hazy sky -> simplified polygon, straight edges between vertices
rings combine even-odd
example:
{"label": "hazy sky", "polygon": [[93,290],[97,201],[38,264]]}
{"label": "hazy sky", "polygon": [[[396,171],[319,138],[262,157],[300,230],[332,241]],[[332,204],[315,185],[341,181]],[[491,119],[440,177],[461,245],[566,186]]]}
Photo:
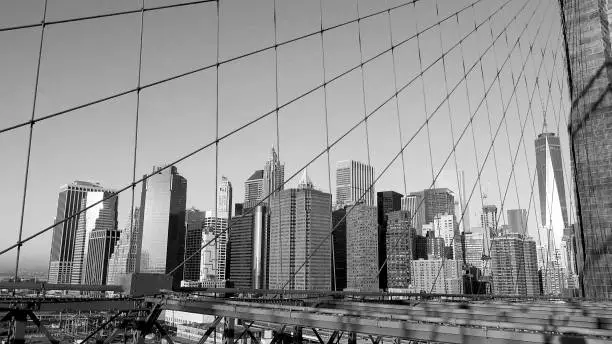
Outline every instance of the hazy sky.
{"label": "hazy sky", "polygon": [[[465,170],[468,194],[477,180],[477,164],[482,165],[505,108],[510,105],[480,179],[484,200],[477,185],[469,207],[472,226],[478,226],[481,204],[500,204],[508,187],[504,209],[528,208],[535,161],[534,140],[541,129],[545,107],[550,131],[560,130],[565,168],[569,167],[565,118],[569,107],[565,85],[557,1],[512,0],[489,21],[485,19],[506,1],[486,0],[394,49],[398,88],[404,86],[420,71],[419,52],[424,69],[480,23],[484,25],[436,63],[428,71],[399,94],[400,126],[395,100],[388,102],[367,121],[371,162],[378,175],[400,149],[400,130],[405,145],[435,108],[440,108],[425,127],[417,134],[404,152],[405,171],[399,158],[376,184],[376,189],[404,192],[403,173],[408,192],[426,189],[432,181],[429,141],[433,158],[433,172],[444,171],[435,186],[456,189],[455,169]],[[130,94],[34,125],[29,183],[25,212],[24,237],[51,224],[56,214],[58,187],[76,180],[97,181],[116,190],[131,183],[135,128],[136,93]],[[43,116],[137,86],[140,18],[140,13],[46,27],[35,116]],[[137,177],[150,172],[153,165],[165,164],[216,139],[216,72],[213,68],[141,91],[137,157]],[[217,19],[216,2],[144,13],[142,85],[216,62]],[[219,67],[219,136],[275,108],[275,54],[273,49]],[[31,117],[36,67],[41,29],[35,28],[0,33],[0,128],[26,121]],[[324,96],[322,89],[279,111],[280,157],[288,178],[326,147]],[[219,59],[224,60],[274,44],[273,0],[221,0]],[[273,114],[219,143],[219,178],[227,175],[234,188],[233,202],[243,201],[245,179],[262,167],[272,146],[276,146],[276,118]],[[1,188],[0,213],[4,248],[17,241],[29,128],[25,127],[0,135]],[[282,104],[323,82],[321,38],[320,34],[278,48],[278,102]],[[361,69],[357,69],[327,86],[327,102],[330,143],[364,117]],[[472,2],[459,0],[422,0],[390,12],[394,45]],[[214,146],[177,165],[179,172],[188,179],[188,205],[205,210],[214,208],[215,154]],[[354,23],[324,33],[326,80],[359,64],[358,24]],[[278,0],[278,42],[320,29],[319,0]],[[48,0],[47,20],[53,20],[140,8],[139,0]],[[394,94],[392,54],[387,53],[364,66],[366,107],[368,114]],[[364,60],[390,47],[389,17],[385,12],[360,22]],[[44,0],[7,0],[0,2],[1,27],[41,22]],[[333,169],[338,160],[353,159],[368,162],[366,131],[363,123],[330,150],[332,190],[335,186]],[[357,17],[356,0],[325,0],[322,9],[325,28]],[[22,267],[44,267],[49,263],[50,232],[24,245]],[[442,106],[446,95],[444,67],[449,90],[463,77],[462,56],[468,69],[509,22],[508,29],[482,59],[483,73],[478,65]],[[307,168],[316,187],[329,192],[327,155],[323,155]],[[397,0],[359,0],[360,16],[405,2]],[[456,167],[454,156],[442,165],[483,98],[484,89],[494,84],[456,148]],[[537,238],[538,195],[536,190],[529,213],[529,231]],[[120,226],[126,224],[131,200],[129,191],[120,196]],[[527,29],[500,74],[499,85],[494,77],[526,24]],[[533,41],[533,51],[511,102],[513,86]],[[14,266],[14,254],[0,256],[0,267]],[[541,59],[543,64],[530,111],[528,107]],[[512,163],[518,147],[516,179],[509,179]],[[146,7],[179,1],[146,1]],[[523,122],[525,146],[519,145]]]}

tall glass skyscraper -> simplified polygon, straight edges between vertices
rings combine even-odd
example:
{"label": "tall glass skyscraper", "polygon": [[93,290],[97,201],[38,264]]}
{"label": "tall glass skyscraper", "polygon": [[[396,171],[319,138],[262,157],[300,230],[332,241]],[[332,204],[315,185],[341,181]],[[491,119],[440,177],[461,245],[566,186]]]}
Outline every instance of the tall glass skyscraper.
{"label": "tall glass skyscraper", "polygon": [[378,291],[379,287],[378,270],[379,272],[378,247],[378,231],[377,208],[362,203],[358,203],[348,212],[346,221],[347,235],[347,290],[358,291]]}
{"label": "tall glass skyscraper", "polygon": [[75,181],[74,183],[62,186],[59,191],[57,214],[54,222],[59,222],[67,218],[67,221],[54,227],[53,231],[49,265],[49,283],[80,283],[85,261],[87,245],[89,236],[94,229],[102,229],[117,230],[117,198],[112,198],[93,207],[87,211],[69,219],[68,218],[85,208],[106,197],[112,193],[98,184],[84,181]]}
{"label": "tall glass skyscraper", "polygon": [[336,207],[339,208],[360,201],[361,196],[364,195],[361,201],[368,206],[375,206],[376,199],[375,194],[375,188],[373,184],[375,176],[373,167],[357,161],[351,160],[346,160],[337,162],[336,171]]}
{"label": "tall glass skyscraper", "polygon": [[[142,225],[141,250],[137,264],[141,273],[156,273],[161,274],[169,272],[181,263],[184,257],[185,223],[186,194],[187,190],[187,180],[179,174],[176,167],[172,166],[164,170],[154,167],[154,174],[143,182],[140,211],[141,218],[140,223]],[[178,268],[173,275],[173,284],[179,286],[183,275],[183,268]]]}
{"label": "tall glass skyscraper", "polygon": [[191,208],[186,211],[186,225],[185,248],[185,254],[184,259],[186,260],[183,271],[183,280],[190,281],[198,281],[200,278],[200,270],[201,256],[199,253],[202,243],[202,237],[204,225],[205,214],[206,213],[195,208]]}
{"label": "tall glass skyscraper", "polygon": [[547,238],[549,244],[559,250],[564,230],[568,224],[568,219],[566,201],[566,197],[561,154],[560,142],[559,138],[553,133],[541,133],[535,141],[536,161],[536,170],[538,178],[538,186],[540,205],[541,222],[543,226],[548,229]]}

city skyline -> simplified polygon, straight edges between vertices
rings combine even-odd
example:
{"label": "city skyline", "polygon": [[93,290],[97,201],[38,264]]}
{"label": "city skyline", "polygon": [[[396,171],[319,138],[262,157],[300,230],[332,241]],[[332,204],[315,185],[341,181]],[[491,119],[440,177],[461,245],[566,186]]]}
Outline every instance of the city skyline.
{"label": "city skyline", "polygon": [[[33,147],[31,186],[26,202],[26,214],[37,214],[25,218],[24,234],[29,234],[51,223],[53,215],[49,205],[58,185],[75,179],[98,180],[104,185],[122,187],[131,181],[131,165],[132,149],[116,148],[130,146],[133,123],[129,115],[133,109],[132,98],[115,104],[109,104],[73,117],[68,120],[48,121],[37,127]],[[157,100],[162,98],[156,89],[143,92],[141,110],[142,116],[140,141],[142,145],[138,150],[137,176],[147,172],[151,166],[170,161],[181,153],[212,137],[214,127],[212,89],[209,84],[212,75],[204,73],[205,77],[188,81],[178,87],[164,90],[176,96],[177,102],[186,104],[173,108],[174,103],[163,104]],[[145,34],[145,56],[143,82],[154,81],[159,77],[186,69],[195,63],[195,56],[211,58],[205,51],[212,37],[206,36],[204,45],[194,48],[194,57],[176,61],[177,70],[168,65],[174,47],[181,54],[191,45],[178,40],[173,46],[170,39],[183,30],[205,32],[209,24],[191,20],[197,15],[178,10],[145,20],[145,31],[160,33],[159,40]],[[321,148],[325,140],[321,126],[324,117],[316,98],[298,109],[288,107],[280,113],[280,143],[277,148],[280,160],[287,166],[285,173],[287,179]],[[82,79],[58,65],[67,56],[88,58],[89,54],[66,43],[65,48],[71,52],[61,53],[56,50],[47,51],[42,70],[40,103],[37,107],[37,116],[60,108],[65,104],[72,104],[107,92],[112,89],[102,86],[111,79],[102,76],[99,84],[92,82],[90,92],[73,87],[100,76],[83,73]],[[242,194],[242,183],[252,171],[240,170],[234,161],[238,161],[251,168],[260,166],[254,161],[265,161],[270,146],[275,144],[274,121],[263,121],[255,130],[245,130],[243,139],[253,143],[246,147],[229,139],[219,144],[219,171],[235,182],[235,195]],[[369,121],[370,148],[366,147],[363,136],[353,134],[331,151],[331,162],[349,159],[367,162],[370,154],[372,166],[381,171],[397,149],[397,130],[386,123],[395,113],[390,109],[383,109],[382,115]],[[267,108],[273,97],[248,85],[235,89],[233,83],[238,74],[244,77],[242,65],[222,69],[222,91],[220,133],[225,133],[251,118],[247,115]],[[423,151],[428,144],[424,133],[420,133],[405,154],[405,160],[413,162],[402,172],[399,159],[376,185],[376,190],[395,190],[404,194],[404,189],[416,191],[428,188],[431,181],[430,169],[439,170],[443,157],[435,157],[432,163]],[[213,209],[215,201],[211,191],[215,189],[214,170],[209,163],[214,160],[214,154],[208,150],[191,162],[182,163],[178,166],[190,183],[187,205],[205,209]],[[330,138],[335,139],[362,114],[359,83],[351,82],[354,86],[342,84],[343,88],[330,85]],[[355,62],[359,56],[353,29],[336,35],[326,36],[326,50],[330,52],[328,56],[328,78]],[[63,134],[49,140],[50,133],[66,124],[75,139],[90,142],[88,149],[91,154],[81,154],[86,159],[81,165],[57,166],[53,175],[41,179],[40,171],[52,161],[70,161],[70,155],[58,148],[66,144]],[[304,4],[300,11],[285,9],[279,16],[279,39],[287,39],[294,33],[307,31],[318,17],[316,5]],[[407,139],[421,122],[425,110],[421,101],[416,94],[400,98],[403,138]],[[367,71],[368,110],[374,107],[391,88],[392,81],[387,70],[376,68]],[[136,52],[126,48],[137,27],[126,21],[119,20],[110,24],[117,25],[115,37],[127,37],[116,46],[121,53],[117,60],[110,60],[106,66],[117,65],[116,71],[125,71],[129,68],[120,64],[118,60],[135,62]],[[279,66],[281,89],[289,90],[279,96],[281,103],[304,85],[290,79],[313,81],[313,76],[318,75],[316,67],[310,65],[296,76],[290,73],[285,61]],[[448,114],[443,113],[430,122],[433,150],[448,151],[450,147]],[[1,124],[11,124],[23,117],[24,109],[12,101],[28,99],[30,94],[18,88],[6,92],[16,97],[7,97],[8,102],[2,105],[8,115],[0,119]],[[259,25],[259,19],[269,15],[270,6],[257,6],[249,4],[247,12],[251,12],[254,30],[266,37],[246,44],[241,49],[257,46],[272,37],[270,28]],[[44,235],[29,244],[32,249],[23,250],[23,266],[47,259],[50,235]],[[465,183],[468,194],[475,181],[474,152],[465,153],[467,144],[463,142],[458,149],[459,168],[466,171]],[[8,150],[2,152],[2,159],[8,164],[7,180],[19,180],[22,157],[21,150],[4,145]],[[334,177],[328,185],[326,162],[321,157],[308,170],[318,186],[333,195],[335,188]],[[400,83],[405,82],[416,70],[416,58],[398,47],[398,73]],[[274,56],[267,56],[261,60],[253,61],[255,66],[261,67],[261,74],[251,74],[252,79],[261,81],[257,88],[266,89],[274,84],[269,63]],[[489,162],[482,176],[489,199],[500,202],[505,190],[495,191],[495,178]],[[470,16],[460,16],[459,24],[464,31],[491,11],[491,7],[476,7]],[[368,42],[365,46],[373,45],[383,33],[384,21],[376,21],[374,26],[364,25],[363,32]],[[50,31],[49,44],[63,41],[60,36],[67,35],[66,41],[73,37],[76,42],[83,42],[79,38],[94,28],[86,27],[80,32]],[[48,16],[58,18],[87,10],[92,5],[83,5],[79,8],[58,5],[51,8]],[[349,15],[337,9],[342,5],[327,5],[324,21],[328,25],[347,19]],[[119,197],[119,227],[124,228],[131,201],[128,190]],[[436,18],[434,8],[419,4],[415,8],[421,19],[416,25],[422,27]],[[453,106],[456,110],[457,129],[468,117],[466,101],[453,99]],[[18,228],[17,206],[11,203],[1,207],[6,213],[7,227]],[[85,49],[93,49],[90,43],[102,43],[94,52],[113,50],[113,37],[95,36]],[[248,95],[249,109],[236,102],[231,102],[228,95],[232,89]],[[412,26],[394,19],[393,25],[400,38],[413,32]],[[106,145],[107,140],[88,129],[91,121],[99,123],[95,131],[115,133],[116,140]],[[476,190],[470,204],[472,220],[479,216],[480,191]],[[165,129],[178,122],[191,124],[181,129],[180,140],[174,135],[165,135]],[[509,166],[507,159],[501,159],[502,148],[497,146],[502,181],[508,176]],[[439,89],[443,78],[427,74],[426,89]],[[237,43],[223,46],[221,57],[230,57],[239,52]],[[226,41],[237,36],[229,24],[223,23],[221,40]],[[443,28],[443,45],[448,48],[448,43],[457,38],[458,32]],[[53,88],[48,82],[57,73],[64,73],[69,80]],[[304,59],[316,61],[318,56],[308,52],[310,45],[305,45],[296,51],[297,55],[304,54]],[[527,172],[519,180],[520,195],[527,195],[529,187]],[[228,2],[224,15],[230,16],[246,10]],[[429,113],[438,101],[440,90],[432,92],[427,100]],[[424,63],[441,47],[424,45]],[[117,85],[128,85],[134,75],[126,72],[124,78],[112,73],[108,75],[122,80]],[[476,119],[475,126],[484,132],[489,131],[485,116]],[[484,156],[487,141],[477,137],[479,159]],[[180,25],[162,32],[162,17]],[[152,57],[151,50],[161,45],[168,48],[163,56]],[[7,72],[17,83],[28,89],[30,81],[16,77],[12,71]],[[369,2],[360,9],[366,13],[373,11],[382,5]],[[519,207],[512,191],[504,208]],[[509,30],[510,36],[516,35],[523,22],[519,19]],[[465,49],[474,48],[474,54],[483,47],[476,42],[466,42]],[[6,186],[7,193],[20,195],[15,183]],[[505,78],[502,82],[503,92],[507,99],[511,88]],[[34,9],[18,13],[37,13],[34,5],[7,5]],[[106,62],[92,55],[89,61],[104,66]],[[540,122],[543,109],[535,108],[536,122]],[[286,49],[281,60],[286,61],[294,54]],[[0,261],[0,265],[11,266],[13,257]],[[23,56],[29,55],[31,46],[21,43],[24,47]],[[531,223],[536,211],[531,209],[529,231],[534,234]],[[132,6],[115,4],[95,10],[108,10],[112,7]],[[263,133],[271,135],[269,139],[255,140]],[[496,30],[505,23],[501,20],[492,24]],[[484,61],[485,66],[494,66],[494,61],[490,58]],[[11,52],[10,59],[20,59],[20,53]],[[459,79],[457,74],[449,76],[449,84]],[[378,72],[388,78],[380,80],[373,77]],[[376,49],[366,48],[365,55],[369,57]],[[402,185],[403,174],[408,175],[407,186]],[[293,21],[297,16],[311,19],[301,21]],[[300,119],[299,114],[313,114],[308,118]],[[400,14],[415,17],[411,10]],[[493,110],[492,115],[499,117],[501,110]],[[195,93],[185,92],[190,89],[203,89]],[[102,123],[102,119],[113,122],[112,126]],[[11,36],[3,38],[14,42],[17,38]],[[499,46],[497,54],[503,54],[503,46]],[[346,80],[357,81],[357,74]],[[30,18],[20,17],[6,20],[22,20]],[[525,113],[525,104],[521,104],[521,113]],[[444,170],[454,170],[449,163]],[[374,85],[385,85],[378,91]],[[83,126],[84,131],[71,130]],[[515,127],[510,129],[511,134],[517,132]],[[184,35],[186,41],[194,35]],[[479,97],[474,94],[474,105]],[[97,163],[98,159],[110,166]],[[289,184],[296,185],[295,177]],[[517,165],[526,166],[522,160]],[[22,58],[24,69],[27,61]],[[22,42],[34,42],[28,38]],[[338,51],[334,50],[334,45],[338,45]],[[459,7],[460,3],[449,5]],[[467,56],[468,62],[474,56]],[[543,41],[535,45],[543,46]],[[73,96],[75,100],[66,102]],[[203,132],[195,128],[205,128]],[[175,115],[167,116],[171,112]]]}

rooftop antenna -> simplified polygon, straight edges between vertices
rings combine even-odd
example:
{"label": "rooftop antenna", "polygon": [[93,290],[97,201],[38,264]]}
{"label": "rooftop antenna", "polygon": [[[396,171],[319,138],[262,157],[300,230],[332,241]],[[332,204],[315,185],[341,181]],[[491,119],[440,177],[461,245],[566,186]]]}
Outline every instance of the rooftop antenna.
{"label": "rooftop antenna", "polygon": [[546,133],[547,131],[547,123],[546,116],[544,116],[543,125],[543,132]]}

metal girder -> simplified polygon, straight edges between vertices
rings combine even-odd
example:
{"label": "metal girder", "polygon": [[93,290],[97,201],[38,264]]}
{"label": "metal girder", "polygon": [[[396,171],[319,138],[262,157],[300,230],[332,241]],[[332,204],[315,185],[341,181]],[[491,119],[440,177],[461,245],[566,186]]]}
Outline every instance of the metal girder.
{"label": "metal girder", "polygon": [[348,337],[348,344],[357,344],[357,336],[355,332],[349,332]]}
{"label": "metal girder", "polygon": [[271,344],[276,344],[284,335],[284,330],[286,326],[287,325],[282,325],[278,331],[274,331],[274,335],[270,343]]}
{"label": "metal girder", "polygon": [[314,328],[312,328],[313,333],[314,333],[318,340],[319,344],[326,344],[323,341],[323,340],[316,329]]}
{"label": "metal girder", "polygon": [[369,337],[372,342],[372,344],[379,344],[380,340],[381,340],[382,336],[378,336],[375,338],[371,335],[369,335]]}
{"label": "metal girder", "polygon": [[121,328],[115,328],[111,334],[104,340],[103,344],[111,344],[113,341],[122,330]]}
{"label": "metal girder", "polygon": [[118,285],[95,285],[73,284],[52,284],[44,282],[0,282],[0,289],[15,289],[41,291],[57,290],[68,291],[106,291],[123,292],[123,287]]}
{"label": "metal girder", "polygon": [[302,333],[302,327],[298,326],[296,326],[294,330],[293,337],[293,343],[296,344],[302,344],[303,340]]}
{"label": "metal girder", "polygon": [[53,344],[58,344],[59,340],[55,339],[48,331],[46,328],[40,321],[33,311],[29,310],[28,314],[30,318],[41,332],[45,335],[48,340]]}
{"label": "metal girder", "polygon": [[[275,305],[271,306],[255,303],[234,303],[227,300],[183,300],[167,299],[165,308],[204,314],[249,319],[265,322],[308,327],[323,328],[333,330],[351,331],[380,336],[395,337],[426,341],[434,341],[454,343],[508,343],[509,340],[515,343],[541,343],[547,340],[557,340],[575,338],[570,335],[516,331],[521,329],[516,327],[512,330],[507,330],[475,325],[466,326],[428,321],[419,321],[399,319],[395,316],[372,314],[365,312],[359,312],[349,315],[339,314],[338,310],[304,307]],[[607,341],[594,338],[583,338],[586,342],[604,343]]]}
{"label": "metal girder", "polygon": [[255,336],[251,331],[247,329],[247,333],[250,337],[253,343],[257,344],[261,344],[261,343],[260,339]]}
{"label": "metal girder", "polygon": [[224,324],[223,334],[223,338],[224,344],[236,344],[234,341],[234,318],[232,317],[225,317]]}
{"label": "metal girder", "polygon": [[205,344],[208,338],[215,330],[222,318],[223,317],[217,316],[213,322],[210,325],[204,334],[200,339],[198,342],[198,344]]}
{"label": "metal girder", "polygon": [[156,327],[160,334],[163,339],[166,339],[169,344],[173,344],[173,342],[171,338],[165,330],[159,323],[157,320],[154,322],[154,326]]}

